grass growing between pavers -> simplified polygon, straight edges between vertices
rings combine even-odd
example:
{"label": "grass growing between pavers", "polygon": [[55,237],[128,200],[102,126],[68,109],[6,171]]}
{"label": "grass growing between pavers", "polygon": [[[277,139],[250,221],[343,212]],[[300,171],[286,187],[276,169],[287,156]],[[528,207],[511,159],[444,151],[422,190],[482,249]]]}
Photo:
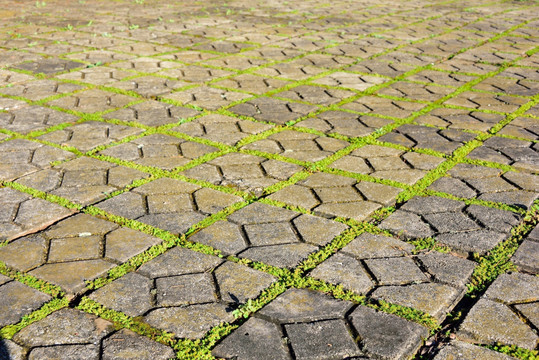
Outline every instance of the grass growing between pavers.
{"label": "grass growing between pavers", "polygon": [[[461,29],[467,22],[455,27],[448,27],[427,37],[400,43],[365,59],[344,55],[353,59],[352,63],[327,70],[301,81],[293,81],[283,87],[227,105],[215,111],[207,111],[195,106],[184,105],[157,97],[158,101],[189,107],[203,111],[199,115],[160,127],[147,127],[137,123],[103,119],[102,115],[110,111],[86,114],[53,107],[57,110],[80,116],[78,123],[95,121],[141,128],[147,131],[143,136],[155,133],[165,134],[217,147],[221,150],[218,155],[206,155],[169,172],[97,154],[97,152],[132,140],[140,136],[129,137],[114,143],[97,147],[84,155],[150,173],[150,178],[136,181],[108,195],[112,198],[151,181],[164,177],[173,178],[243,197],[245,201],[236,204],[194,225],[184,234],[178,236],[136,221],[108,214],[93,206],[81,207],[65,199],[22,187],[15,181],[5,185],[54,203],[117,223],[160,238],[163,242],[132,258],[110,271],[106,278],[95,280],[89,284],[90,289],[95,289],[136,269],[143,264],[174,247],[184,247],[215,256],[222,256],[215,249],[188,241],[191,235],[232,214],[255,200],[274,206],[313,215],[313,211],[270,200],[267,196],[307,178],[314,172],[325,172],[371,182],[399,187],[403,190],[397,199],[397,207],[415,196],[435,196],[464,201],[468,205],[478,205],[523,213],[521,209],[502,204],[474,199],[466,199],[426,189],[435,181],[445,175],[455,164],[466,163],[497,168],[505,171],[516,170],[511,166],[470,159],[466,156],[491,136],[496,134],[506,125],[537,103],[537,97],[490,129],[488,134],[481,134],[477,141],[469,142],[449,156],[426,149],[412,149],[378,141],[379,137],[392,131],[402,125],[414,123],[418,116],[426,114],[435,109],[454,106],[442,104],[446,100],[472,88],[475,84],[502,71],[517,60],[504,64],[495,71],[479,76],[476,80],[456,89],[454,93],[434,103],[424,102],[428,106],[405,119],[387,117],[392,123],[364,137],[350,138],[340,134],[324,134],[315,130],[291,127],[324,111],[335,110],[346,111],[341,106],[382,89],[419,71],[436,68],[437,64],[417,66],[407,73],[361,92],[351,89],[356,94],[335,105],[326,106],[261,134],[249,136],[232,147],[170,131],[174,126],[194,120],[206,114],[220,114],[251,121],[265,123],[254,119],[233,114],[228,109],[249,100],[271,96],[276,99],[280,92],[302,85],[309,85],[327,89],[338,89],[343,87],[312,84],[318,79],[346,69],[366,59],[373,59],[401,49]],[[172,346],[180,359],[212,359],[211,348],[263,307],[290,287],[307,288],[323,292],[337,298],[372,307],[383,312],[392,313],[427,326],[435,331],[439,328],[434,319],[419,311],[379,301],[373,301],[335,285],[316,280],[308,276],[310,271],[341,249],[362,232],[389,235],[389,232],[378,229],[377,225],[395,211],[395,205],[378,210],[365,222],[341,218],[333,219],[351,227],[325,246],[307,257],[297,268],[292,271],[233,256],[226,259],[275,276],[280,279],[255,299],[249,300],[236,311],[237,320],[229,324],[222,324],[212,329],[200,340],[174,339],[173,335],[148,326],[141,321],[111,310],[86,298],[78,299],[77,308],[113,321],[119,328],[129,328],[140,334]],[[286,180],[265,188],[263,194],[244,193],[233,189],[183,177],[181,171],[206,163],[221,155],[240,152],[288,162],[302,166],[306,169]],[[331,163],[356,149],[369,144],[437,156],[446,160],[417,183],[411,186],[369,176],[345,172],[331,168]],[[316,163],[301,162],[284,156],[239,149],[245,145],[285,130],[290,130],[349,141],[351,145]],[[474,258],[479,264],[469,287],[472,297],[480,293],[497,275],[511,268],[510,258],[523,238],[537,222],[537,203],[533,209],[535,216],[529,211],[520,226],[513,229],[512,236],[485,256]],[[411,19],[368,35],[361,34],[355,39],[332,40],[321,49],[304,52],[284,60],[271,60],[264,64],[242,70],[205,64],[205,60],[177,62],[187,64],[196,63],[204,68],[226,70],[232,74],[203,82],[218,87],[218,81],[246,74],[255,74],[259,69],[300,59],[311,54],[328,54],[331,48],[369,37],[384,38],[384,33],[392,31],[422,24],[432,20],[443,19],[443,15],[437,14],[429,17]],[[491,43],[528,24],[528,19],[497,33],[486,33],[490,37],[453,53],[449,59],[485,44]],[[430,238],[409,241],[415,248],[415,253],[430,250],[446,252],[451,250]],[[523,359],[532,358],[533,352],[511,346],[500,345],[489,348]],[[35,137],[66,128],[73,124],[62,124],[23,136],[14,132],[2,132],[14,137],[36,141]],[[80,85],[134,97],[142,101],[146,100],[135,92],[118,89],[114,85],[98,86],[76,81]],[[171,51],[157,52],[146,57],[154,58],[184,50],[195,50],[203,41],[185,46],[171,46]],[[288,23],[300,26],[323,20],[327,17],[321,14],[303,13],[300,22]],[[34,312],[32,319],[38,319],[65,305],[60,297],[57,303]],[[472,18],[470,25],[513,10],[504,7],[502,11],[485,12]],[[355,23],[364,25],[395,14],[407,14],[399,8]],[[160,17],[157,21],[142,25],[128,23],[130,30],[149,29],[165,23]],[[233,56],[244,57],[245,52],[264,46],[255,42],[235,41],[249,46]],[[71,94],[50,96],[39,102],[31,102],[23,97],[19,99],[38,106]],[[27,324],[24,319],[18,324],[1,329],[12,335]],[[201,40],[226,40],[227,36],[216,32],[215,36],[196,36]],[[134,74],[122,80],[141,76],[162,76],[148,72],[127,70]],[[82,26],[69,25],[57,29],[81,32],[87,30]],[[65,72],[49,75],[36,74],[22,70],[14,70],[40,78],[52,78]],[[83,154],[75,148],[48,143],[52,146],[73,152],[78,156]],[[156,41],[132,38],[134,44],[151,43],[156,46],[163,45]],[[200,50],[206,54],[214,54],[224,58],[233,54],[210,50]],[[317,27],[300,32],[302,37],[318,34]],[[281,10],[283,16],[300,16],[299,11]],[[33,280],[23,278],[21,274],[16,280],[30,284]],[[227,9],[226,16],[237,16],[235,9]],[[106,36],[122,41],[126,39],[113,33]],[[347,29],[347,25],[332,26],[329,30]],[[134,6],[145,8],[144,1],[136,0]],[[482,8],[499,2],[490,2],[477,7]],[[381,96],[388,99],[409,100],[397,97]],[[219,29],[220,25],[214,24],[209,28]],[[451,0],[443,3],[449,5],[457,1]],[[278,32],[283,37],[295,36]],[[45,6],[43,1],[36,8]],[[242,92],[236,89],[227,89],[231,91]],[[279,79],[283,77],[264,76]]]}

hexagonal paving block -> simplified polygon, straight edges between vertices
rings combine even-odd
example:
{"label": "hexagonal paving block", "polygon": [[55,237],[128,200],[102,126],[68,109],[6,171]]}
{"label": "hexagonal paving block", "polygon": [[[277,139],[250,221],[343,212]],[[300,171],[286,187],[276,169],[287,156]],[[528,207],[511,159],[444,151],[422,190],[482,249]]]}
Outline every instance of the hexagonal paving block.
{"label": "hexagonal paving block", "polygon": [[371,134],[378,129],[393,122],[390,120],[373,116],[358,115],[354,113],[342,111],[331,111],[323,112],[311,118],[301,121],[294,125],[296,127],[300,127],[307,128],[323,132],[327,134],[338,134],[350,137],[359,137]]}
{"label": "hexagonal paving block", "polygon": [[18,183],[57,195],[68,199],[77,203],[87,205],[103,199],[112,192],[123,188],[136,180],[149,177],[149,174],[133,169],[120,166],[115,164],[86,157],[81,157],[55,166],[49,169],[42,170],[17,179]]}
{"label": "hexagonal paving block", "polygon": [[433,125],[433,126],[459,130],[472,130],[485,132],[505,118],[499,114],[471,111],[463,109],[441,108],[437,108],[425,115],[418,117],[415,121],[421,125]]}
{"label": "hexagonal paving block", "polygon": [[530,207],[539,194],[539,188],[537,185],[537,176],[531,174],[512,172],[503,172],[494,168],[489,168],[467,164],[458,164],[447,172],[448,176],[440,178],[427,188],[429,189],[444,192],[458,197],[469,198],[477,198],[483,200],[503,203],[517,207],[526,209]]}
{"label": "hexagonal paving block", "polygon": [[379,226],[403,237],[411,239],[416,238],[436,237],[438,241],[447,245],[456,250],[463,252],[477,252],[483,254],[510,236],[510,229],[519,222],[520,218],[518,214],[507,211],[475,205],[466,206],[464,202],[433,196],[427,197],[414,197],[383,221]]}
{"label": "hexagonal paving block", "polygon": [[298,103],[291,103],[278,99],[262,97],[233,106],[228,110],[239,115],[249,116],[257,120],[269,122],[282,125],[289,121],[295,120],[306,115],[311,112],[315,111],[317,109],[315,106]]}
{"label": "hexagonal paving block", "polygon": [[392,132],[379,138],[380,141],[385,141],[405,146],[411,148],[426,148],[446,154],[450,154],[465,143],[474,139],[476,135],[452,129],[440,130],[434,128],[415,125],[403,125]]}
{"label": "hexagonal paving block", "polygon": [[238,76],[229,78],[216,82],[215,85],[221,87],[228,89],[233,89],[242,91],[254,94],[263,94],[270,91],[280,88],[290,83],[284,80],[263,77],[250,74],[243,74]]}
{"label": "hexagonal paving block", "polygon": [[206,188],[202,188],[197,185],[169,178],[163,178],[150,182],[100,203],[96,206],[110,213],[132,219],[178,234],[187,231],[191,226],[204,219],[210,214],[215,213],[232,204],[242,200],[240,197]]}
{"label": "hexagonal paving block", "polygon": [[107,119],[115,119],[142,124],[146,126],[159,126],[177,123],[185,119],[193,117],[199,114],[199,112],[190,108],[175,106],[151,100],[133,105],[125,108],[108,113],[103,117]]}
{"label": "hexagonal paving block", "polygon": [[125,106],[131,102],[136,100],[136,98],[129,96],[95,89],[85,91],[76,93],[76,94],[50,101],[47,105],[57,106],[69,110],[87,113],[93,113],[116,109]]}
{"label": "hexagonal paving block", "polygon": [[536,143],[521,140],[498,137],[493,137],[485,141],[483,145],[473,150],[468,156],[469,158],[489,161],[511,165],[519,169],[531,172],[537,172],[539,168],[539,160],[538,147]]}
{"label": "hexagonal paving block", "polygon": [[242,149],[249,150],[254,150],[272,154],[279,154],[285,157],[289,157],[297,160],[315,162],[323,159],[348,146],[349,143],[343,140],[290,130],[285,130],[261,140],[256,141],[242,147]]}
{"label": "hexagonal paving block", "polygon": [[11,181],[22,176],[50,167],[50,162],[55,161],[60,161],[74,158],[76,155],[70,152],[57,148],[39,143],[23,139],[14,139],[0,143],[0,180]]}
{"label": "hexagonal paving block", "polygon": [[218,151],[215,147],[187,140],[173,136],[160,134],[152,134],[147,136],[135,139],[129,142],[117,145],[104,150],[97,153],[103,155],[110,156],[145,166],[158,168],[166,170],[171,170],[186,165],[192,160],[207,154]]}
{"label": "hexagonal paving block", "polygon": [[227,106],[234,102],[242,100],[250,97],[250,95],[207,86],[200,86],[202,87],[191,88],[186,90],[174,92],[163,97],[165,99],[173,100],[183,104],[188,104],[210,110],[216,110],[224,106]]}
{"label": "hexagonal paving block", "polygon": [[333,168],[354,173],[367,174],[377,178],[385,179],[395,181],[406,184],[412,185],[425,176],[428,171],[433,169],[444,161],[443,158],[438,158],[434,156],[424,154],[402,151],[392,148],[373,145],[366,145],[337,160],[330,165]]}
{"label": "hexagonal paving block", "polygon": [[198,166],[181,172],[180,174],[196,179],[210,182],[215,184],[234,188],[241,191],[246,191],[258,194],[262,194],[263,189],[280,181],[286,180],[296,173],[303,169],[301,166],[294,164],[253,155],[238,153],[230,153],[216,158]]}
{"label": "hexagonal paving block", "polygon": [[210,114],[198,118],[190,122],[182,124],[170,130],[196,137],[200,137],[233,146],[239,141],[251,135],[257,134],[272,128],[271,125],[246,120],[238,119],[233,117],[217,114]]}
{"label": "hexagonal paving block", "polygon": [[40,131],[56,125],[67,123],[74,123],[78,118],[70,114],[39,106],[29,106],[5,112],[0,112],[0,127],[12,131],[24,134],[27,134],[33,131]]}
{"label": "hexagonal paving block", "polygon": [[126,137],[143,133],[144,130],[137,128],[112,124],[94,121],[90,121],[68,127],[48,133],[39,137],[39,139],[66,146],[72,146],[83,152],[86,152],[96,147],[106,145],[120,140]]}
{"label": "hexagonal paving block", "polygon": [[276,280],[273,276],[235,263],[225,262],[219,258],[182,248],[174,248],[145,264],[136,272],[127,275],[99,289],[90,296],[90,298],[108,307],[132,316],[144,315],[144,321],[155,327],[175,333],[178,337],[195,339],[203,336],[208,330],[222,322],[233,321],[232,310],[249,299],[256,297],[261,291]]}
{"label": "hexagonal paving block", "polygon": [[35,81],[30,81],[22,83],[18,83],[9,87],[0,89],[0,93],[13,96],[23,97],[34,101],[41,100],[48,97],[71,92],[82,89],[82,86],[68,83],[63,83],[51,80],[39,80]]}
{"label": "hexagonal paving block", "polygon": [[398,118],[405,118],[409,116],[414,112],[421,109],[426,105],[421,103],[384,98],[372,96],[365,96],[346,104],[342,105],[343,108],[358,112],[359,113],[387,116]]}
{"label": "hexagonal paving block", "polygon": [[375,210],[393,203],[396,197],[401,190],[387,185],[358,181],[352,178],[324,173],[316,173],[305,179],[295,184],[284,188],[273,194],[268,198],[311,210],[316,214],[326,217],[343,217],[363,221]]}
{"label": "hexagonal paving block", "polygon": [[[21,271],[30,271],[35,276],[58,285],[70,293],[77,293],[84,288],[86,280],[91,280],[102,275],[115,265],[161,242],[161,240],[130,229],[120,229],[118,225],[83,214],[80,214],[62,221],[37,234],[24,237],[13,241],[0,249],[0,259],[9,266]],[[20,253],[24,249],[26,257],[19,257]]]}
{"label": "hexagonal paving block", "polygon": [[[344,225],[330,220],[309,215],[300,215],[291,211],[259,203],[254,203],[229,216],[228,221],[219,221],[191,236],[190,240],[212,246],[228,253],[240,253],[240,256],[258,260],[276,266],[293,267],[319,246],[324,246],[348,227]],[[267,213],[266,218],[263,213]]]}

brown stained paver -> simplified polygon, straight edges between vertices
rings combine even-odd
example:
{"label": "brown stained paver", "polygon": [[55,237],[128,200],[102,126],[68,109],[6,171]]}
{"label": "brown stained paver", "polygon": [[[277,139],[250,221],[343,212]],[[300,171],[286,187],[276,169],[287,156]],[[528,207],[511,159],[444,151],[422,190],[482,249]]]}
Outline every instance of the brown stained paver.
{"label": "brown stained paver", "polygon": [[[230,1],[226,3],[158,0],[72,2],[4,0],[0,14],[0,359],[308,359],[486,359],[535,358],[539,349],[539,236],[536,211],[539,192],[539,75],[537,3],[530,1],[377,1]],[[509,356],[499,351],[513,347]]]}

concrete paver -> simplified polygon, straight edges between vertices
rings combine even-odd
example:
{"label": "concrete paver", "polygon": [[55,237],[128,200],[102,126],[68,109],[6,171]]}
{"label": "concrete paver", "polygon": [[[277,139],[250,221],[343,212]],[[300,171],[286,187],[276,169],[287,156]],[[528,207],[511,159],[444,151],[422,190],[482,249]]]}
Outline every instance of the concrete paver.
{"label": "concrete paver", "polygon": [[214,359],[487,359],[534,359],[539,353],[538,213],[539,137],[539,21],[536,1],[348,1],[216,1],[202,2],[149,0],[87,1],[4,1],[0,14],[0,359]]}

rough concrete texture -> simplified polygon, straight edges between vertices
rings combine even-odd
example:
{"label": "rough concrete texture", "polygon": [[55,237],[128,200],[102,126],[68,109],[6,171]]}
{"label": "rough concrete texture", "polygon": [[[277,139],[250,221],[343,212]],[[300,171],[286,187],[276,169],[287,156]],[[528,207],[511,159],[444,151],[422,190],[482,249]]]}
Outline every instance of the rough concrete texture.
{"label": "rough concrete texture", "polygon": [[[509,359],[499,349],[516,346],[513,356],[538,356],[539,302],[539,228],[537,222],[539,159],[539,20],[537,3],[532,0],[331,1],[187,0],[3,1],[0,11],[0,359],[308,359]],[[451,315],[456,309],[464,314],[460,319]]]}

